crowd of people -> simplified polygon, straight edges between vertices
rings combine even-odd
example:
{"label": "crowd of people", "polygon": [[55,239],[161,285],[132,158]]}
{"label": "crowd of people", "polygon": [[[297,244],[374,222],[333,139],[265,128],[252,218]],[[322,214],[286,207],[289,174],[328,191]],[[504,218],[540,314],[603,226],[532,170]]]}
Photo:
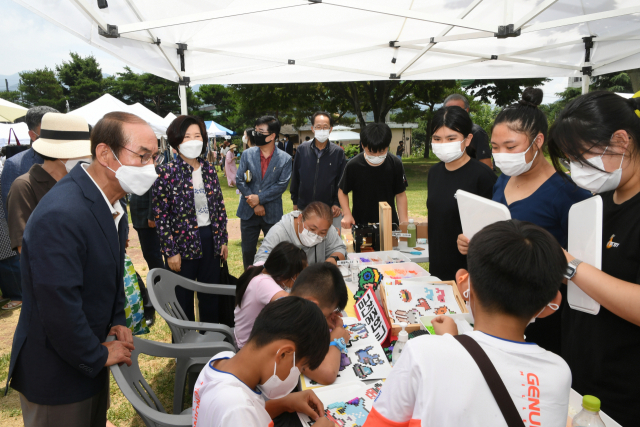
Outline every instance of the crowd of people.
{"label": "crowd of people", "polygon": [[[452,319],[442,315],[433,323],[436,335],[411,339],[385,383],[365,425],[507,425],[483,377],[466,350],[469,338],[487,354],[527,425],[565,425],[570,388],[600,397],[603,410],[624,426],[635,425],[634,407],[640,375],[633,359],[640,346],[639,281],[640,223],[635,210],[640,202],[640,99],[626,100],[610,92],[595,92],[575,99],[558,115],[551,129],[541,109],[542,91],[527,87],[520,101],[502,110],[493,123],[491,138],[471,120],[467,97],[450,95],[433,117],[431,147],[440,162],[429,169],[427,198],[430,272],[441,279],[456,281],[474,319],[474,331],[460,336]],[[30,148],[6,160],[0,179],[4,219],[0,217],[0,276],[3,296],[11,298],[2,309],[22,307],[12,349],[8,382],[19,392],[25,426],[105,426],[109,392],[108,365],[132,362],[133,332],[125,313],[124,262],[128,236],[127,203],[149,268],[164,268],[188,279],[218,284],[228,256],[228,217],[215,163],[207,160],[207,129],[199,117],[179,115],[167,129],[167,140],[177,156],[161,165],[156,137],[146,121],[127,113],[108,113],[91,129],[83,119],[44,107],[29,109],[26,119],[33,140]],[[394,224],[408,221],[407,180],[402,162],[403,146],[390,156],[391,130],[385,123],[371,124],[361,130],[361,153],[347,161],[343,149],[328,140],[334,126],[332,113],[319,111],[310,118],[314,137],[294,148],[288,138],[280,139],[281,123],[273,116],[262,116],[243,135],[244,148],[237,170],[233,143],[220,158],[229,186],[238,186],[243,273],[237,281],[233,325],[237,353],[219,353],[201,371],[193,396],[193,426],[299,425],[295,412],[307,413],[320,427],[332,425],[313,391],[293,392],[301,372],[322,386],[335,383],[349,337],[339,313],[347,306],[348,291],[337,264],[348,255],[341,229],[378,222],[378,203],[388,202]],[[603,197],[603,255],[601,271],[567,254],[569,208],[595,194]],[[461,189],[506,205],[513,219],[488,226],[470,240],[463,234],[455,193]],[[222,298],[177,287],[175,295],[188,319],[221,323]],[[573,310],[565,303],[567,278],[603,306],[597,316]],[[294,212],[284,213],[282,197],[289,185]]]}

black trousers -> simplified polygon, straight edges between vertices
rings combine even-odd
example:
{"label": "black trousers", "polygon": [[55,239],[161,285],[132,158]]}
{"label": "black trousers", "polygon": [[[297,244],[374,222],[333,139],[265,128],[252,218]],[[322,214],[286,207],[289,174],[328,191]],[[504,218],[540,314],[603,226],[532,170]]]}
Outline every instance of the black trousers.
{"label": "black trousers", "polygon": [[143,256],[150,270],[156,268],[164,268],[165,264],[162,256],[160,242],[157,232],[155,228],[134,228],[138,235]]}
{"label": "black trousers", "polygon": [[274,224],[269,224],[264,220],[264,216],[258,216],[254,214],[249,220],[241,220],[241,244],[244,268],[246,270],[249,266],[253,265],[254,260],[257,250],[257,244],[261,230],[265,237]]}

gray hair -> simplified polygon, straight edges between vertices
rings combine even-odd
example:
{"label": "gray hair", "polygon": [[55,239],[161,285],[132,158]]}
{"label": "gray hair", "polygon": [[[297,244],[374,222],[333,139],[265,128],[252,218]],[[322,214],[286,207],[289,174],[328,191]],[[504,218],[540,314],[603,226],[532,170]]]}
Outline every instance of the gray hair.
{"label": "gray hair", "polygon": [[465,107],[464,107],[467,111],[470,107],[470,105],[468,99],[464,96],[460,94],[452,94],[447,97],[444,101],[443,106],[445,106],[446,108],[447,103],[451,101],[461,101],[463,102]]}
{"label": "gray hair", "polygon": [[26,117],[26,123],[30,131],[34,131],[37,127],[41,125],[42,117],[47,113],[59,113],[59,111],[51,107],[45,106],[38,106],[30,108],[27,112]]}

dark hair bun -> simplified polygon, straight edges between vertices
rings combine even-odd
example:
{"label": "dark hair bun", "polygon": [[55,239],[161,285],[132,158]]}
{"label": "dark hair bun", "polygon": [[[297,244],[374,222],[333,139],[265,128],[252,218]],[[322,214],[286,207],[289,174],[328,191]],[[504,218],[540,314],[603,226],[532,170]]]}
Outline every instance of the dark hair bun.
{"label": "dark hair bun", "polygon": [[540,88],[527,87],[524,91],[522,95],[521,104],[528,105],[533,107],[537,107],[542,103],[543,97],[543,92]]}

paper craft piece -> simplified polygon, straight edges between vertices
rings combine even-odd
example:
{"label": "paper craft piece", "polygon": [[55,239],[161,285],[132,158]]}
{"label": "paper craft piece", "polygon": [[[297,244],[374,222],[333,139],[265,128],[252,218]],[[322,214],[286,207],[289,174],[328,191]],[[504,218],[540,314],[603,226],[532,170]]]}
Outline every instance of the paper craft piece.
{"label": "paper craft piece", "polygon": [[383,316],[383,310],[376,297],[375,293],[370,289],[365,292],[365,293],[361,299],[355,304],[356,314],[358,319],[364,321],[372,331],[376,340],[381,344],[384,342],[388,335],[391,326],[388,322],[386,316]]}
{"label": "paper craft piece", "polygon": [[[406,322],[410,324],[418,323],[418,318],[428,315],[455,314],[460,312],[451,286],[427,283],[423,284],[410,284],[406,283],[401,286],[385,286],[387,308],[389,316],[393,323]],[[406,296],[411,294],[411,299]]]}
{"label": "paper craft piece", "polygon": [[358,279],[359,277],[358,289],[354,296],[357,302],[369,288],[373,288],[374,293],[377,290],[382,280],[382,276],[380,272],[377,268],[370,267],[366,267],[359,272]]}
{"label": "paper craft piece", "polygon": [[[381,381],[375,383],[370,385],[366,385],[358,381],[339,385],[333,385],[314,391],[325,407],[325,416],[339,427],[362,427],[368,416],[372,408],[374,402],[383,384]],[[314,423],[306,414],[297,413],[304,427],[308,427],[313,425]]]}
{"label": "paper craft piece", "polygon": [[411,262],[403,262],[405,263],[393,264],[375,265],[371,267],[377,269],[382,276],[382,280],[397,280],[410,278],[430,276],[429,272],[424,269],[415,263]]}
{"label": "paper craft piece", "polygon": [[[344,326],[349,332],[351,336],[347,348],[347,354],[341,356],[341,364],[338,376],[334,384],[342,384],[357,380],[374,380],[385,379],[391,371],[391,366],[386,357],[383,349],[376,339],[368,326],[363,321]],[[301,375],[301,381],[303,389],[313,388],[322,386],[304,375]]]}
{"label": "paper craft piece", "polygon": [[457,190],[455,196],[457,201],[463,233],[466,237],[470,239],[479,231],[485,227],[496,222],[503,221],[511,219],[510,211],[505,205],[462,190]]}

